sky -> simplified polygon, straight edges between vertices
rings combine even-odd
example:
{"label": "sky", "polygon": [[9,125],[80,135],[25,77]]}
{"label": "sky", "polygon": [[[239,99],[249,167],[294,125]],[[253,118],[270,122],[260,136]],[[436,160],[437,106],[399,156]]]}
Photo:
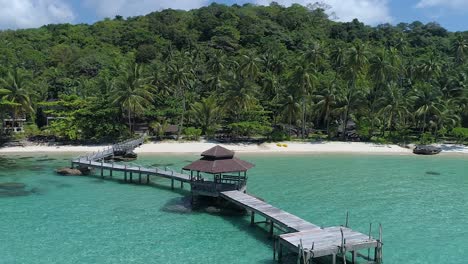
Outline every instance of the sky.
{"label": "sky", "polygon": [[[120,14],[124,17],[142,15],[165,8],[182,9],[188,10],[211,4],[212,0],[0,0],[0,29],[34,28],[53,23],[93,23],[107,17],[112,18]],[[357,18],[367,24],[376,25],[383,23],[396,24],[400,22],[412,22],[417,20],[425,23],[434,21],[451,31],[468,31],[468,19],[466,19],[468,12],[468,0],[275,0],[280,4],[286,6],[296,3],[305,5],[309,3],[322,2],[331,6],[330,12],[336,13],[336,20],[347,21]],[[262,5],[268,5],[272,0],[216,0],[216,2],[230,5],[235,3],[239,4],[250,3]]]}

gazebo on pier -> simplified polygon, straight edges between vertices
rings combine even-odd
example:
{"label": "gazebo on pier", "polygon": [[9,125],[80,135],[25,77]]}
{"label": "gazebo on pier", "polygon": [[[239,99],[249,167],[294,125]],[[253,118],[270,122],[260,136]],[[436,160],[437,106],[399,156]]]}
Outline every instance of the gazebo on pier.
{"label": "gazebo on pier", "polygon": [[[218,145],[200,154],[202,158],[184,167],[183,170],[190,171],[192,193],[198,195],[218,197],[220,192],[234,190],[245,191],[247,182],[247,171],[253,167],[253,164],[234,157],[235,153],[232,151]],[[206,179],[203,177],[207,174],[212,176]]]}

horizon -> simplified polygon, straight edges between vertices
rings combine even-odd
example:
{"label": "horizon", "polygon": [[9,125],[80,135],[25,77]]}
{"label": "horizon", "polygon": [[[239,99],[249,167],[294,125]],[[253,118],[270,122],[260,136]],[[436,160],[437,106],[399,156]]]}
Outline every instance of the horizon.
{"label": "horizon", "polygon": [[[204,0],[191,1],[187,0],[165,1],[144,1],[134,2],[123,0],[117,3],[109,0],[90,1],[66,0],[48,0],[44,1],[34,0],[24,0],[12,1],[0,0],[3,7],[0,10],[0,30],[9,30],[37,28],[45,25],[66,23],[75,24],[93,24],[106,18],[113,18],[117,16],[127,17],[140,16],[170,8],[185,10],[197,9],[215,2],[219,4],[231,5],[236,4],[242,5],[247,4],[267,5],[272,1],[266,0],[222,0],[218,1]],[[450,32],[468,31],[468,27],[462,18],[468,10],[468,1],[452,0],[443,1],[437,0],[412,0],[408,1],[400,0],[351,0],[343,4],[336,0],[325,0],[320,2],[329,6],[328,15],[336,14],[336,21],[347,22],[356,18],[367,25],[374,26],[388,23],[395,26],[400,23],[411,23],[417,21],[424,23],[436,22]],[[308,0],[279,0],[275,2],[287,7],[292,3],[297,3],[305,5],[317,2]]]}

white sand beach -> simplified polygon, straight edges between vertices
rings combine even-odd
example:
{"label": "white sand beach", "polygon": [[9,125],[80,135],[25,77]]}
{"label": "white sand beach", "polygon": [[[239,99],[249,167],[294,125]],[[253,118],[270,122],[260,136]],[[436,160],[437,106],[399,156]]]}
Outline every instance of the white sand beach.
{"label": "white sand beach", "polygon": [[[280,142],[281,146],[276,145],[279,143],[271,143],[255,144],[241,143],[219,144],[236,152],[255,153],[359,153],[382,154],[411,154],[412,150],[395,145],[389,144],[379,144],[359,142],[317,142],[313,143],[291,142]],[[136,153],[143,153],[147,154],[154,153],[200,153],[216,145],[216,143],[206,141],[192,142],[162,141],[164,142],[148,143],[135,150]],[[96,152],[108,146],[104,145],[92,146],[58,146],[36,145],[21,147],[8,147],[0,148],[0,154],[5,153],[35,153],[54,152],[85,153]],[[468,154],[468,147],[460,145],[440,145],[443,149],[443,153],[462,154]]]}

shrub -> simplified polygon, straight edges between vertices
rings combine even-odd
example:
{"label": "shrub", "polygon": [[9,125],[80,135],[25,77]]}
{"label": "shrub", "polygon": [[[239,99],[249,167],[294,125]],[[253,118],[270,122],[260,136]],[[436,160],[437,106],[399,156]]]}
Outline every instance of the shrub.
{"label": "shrub", "polygon": [[457,127],[452,130],[452,134],[457,140],[457,141],[461,143],[468,140],[468,128],[461,127]]}
{"label": "shrub", "polygon": [[264,125],[259,122],[255,121],[251,121],[253,122],[243,122],[233,123],[228,126],[228,127],[232,132],[234,135],[239,136],[245,136],[249,137],[255,135],[265,135],[269,134],[272,130],[273,129],[269,126]]}
{"label": "shrub", "polygon": [[427,132],[424,132],[426,133],[421,134],[420,140],[420,144],[430,144],[435,142],[435,139],[431,133]]}
{"label": "shrub", "polygon": [[187,139],[192,140],[198,140],[200,137],[202,133],[202,130],[194,127],[188,127],[184,129],[184,135],[185,135]]}

